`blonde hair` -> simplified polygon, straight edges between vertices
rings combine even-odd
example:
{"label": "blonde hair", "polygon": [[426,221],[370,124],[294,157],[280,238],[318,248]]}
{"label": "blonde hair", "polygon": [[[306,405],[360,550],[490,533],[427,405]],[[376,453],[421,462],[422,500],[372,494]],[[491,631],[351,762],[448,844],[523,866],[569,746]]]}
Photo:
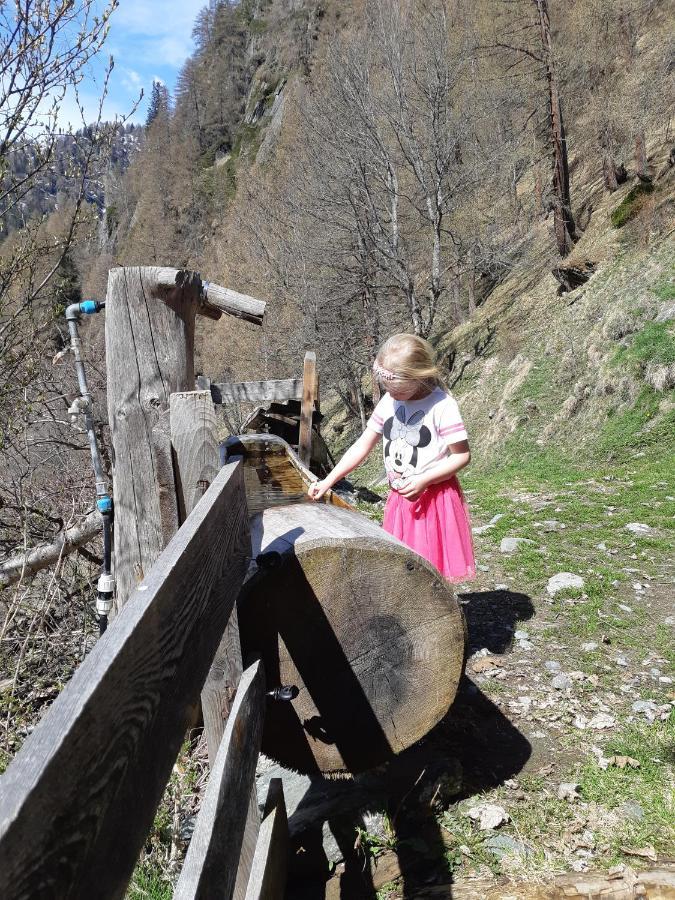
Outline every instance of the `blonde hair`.
{"label": "blonde hair", "polygon": [[436,362],[434,351],[428,341],[416,335],[405,333],[401,333],[391,336],[380,348],[375,359],[376,364],[390,371],[402,381],[407,382],[417,382],[430,390],[443,384],[441,373]]}

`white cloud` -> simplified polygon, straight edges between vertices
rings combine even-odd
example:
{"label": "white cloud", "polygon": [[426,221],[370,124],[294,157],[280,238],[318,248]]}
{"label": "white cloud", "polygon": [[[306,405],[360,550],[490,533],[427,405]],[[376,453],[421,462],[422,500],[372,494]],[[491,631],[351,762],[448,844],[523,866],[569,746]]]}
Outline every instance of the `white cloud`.
{"label": "white cloud", "polygon": [[147,62],[155,61],[176,68],[180,67],[193,50],[192,31],[196,17],[206,4],[204,0],[122,0],[118,9],[111,18],[111,40],[118,47],[119,59],[126,57],[125,47],[130,43],[143,54],[143,59]]}

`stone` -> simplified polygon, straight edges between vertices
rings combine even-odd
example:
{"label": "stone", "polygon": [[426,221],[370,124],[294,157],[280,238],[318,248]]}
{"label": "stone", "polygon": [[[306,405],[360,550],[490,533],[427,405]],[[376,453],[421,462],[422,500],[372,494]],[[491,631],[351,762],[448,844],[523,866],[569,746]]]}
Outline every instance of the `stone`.
{"label": "stone", "polygon": [[478,535],[484,534],[492,529],[492,525],[487,524],[482,526],[472,527],[472,533]]}
{"label": "stone", "polygon": [[467,810],[466,815],[478,824],[479,829],[483,831],[496,829],[500,825],[509,821],[509,815],[503,807],[485,802],[472,807]]}
{"label": "stone", "polygon": [[653,530],[651,527],[643,523],[632,522],[625,525],[625,529],[636,535],[645,535],[650,534]]}
{"label": "stone", "polygon": [[529,637],[529,633],[525,630],[516,630],[513,637],[517,640],[527,640]]}
{"label": "stone", "polygon": [[616,724],[616,719],[609,714],[601,712],[592,717],[587,723],[588,727],[598,730],[602,730],[614,727]]}
{"label": "stone", "polygon": [[549,595],[554,595],[562,590],[570,589],[579,590],[583,589],[585,583],[581,576],[571,573],[561,572],[549,578],[546,589]]}
{"label": "stone", "polygon": [[653,720],[660,710],[658,706],[653,700],[637,700],[632,705],[632,711],[643,715],[650,720]]}
{"label": "stone", "polygon": [[559,800],[567,800],[572,802],[580,798],[580,784],[576,783],[561,783],[558,788],[557,796]]}
{"label": "stone", "polygon": [[522,842],[506,834],[499,834],[488,837],[485,841],[483,846],[499,859],[507,855],[514,854],[524,856],[528,856],[532,855],[532,849]]}
{"label": "stone", "polygon": [[592,652],[598,649],[598,644],[595,642],[587,642],[581,645],[581,650],[584,652]]}
{"label": "stone", "polygon": [[629,667],[629,660],[625,655],[621,654],[615,658],[616,664],[622,667]]}
{"label": "stone", "polygon": [[534,647],[533,643],[528,640],[524,640],[517,642],[520,649],[528,651],[533,649]]}
{"label": "stone", "polygon": [[495,514],[497,515],[493,516],[489,523],[491,526],[495,525],[498,521],[504,517],[504,514]]}
{"label": "stone", "polygon": [[561,668],[561,664],[558,662],[553,660],[549,660],[544,663],[544,667],[547,671],[552,672],[559,672]]}
{"label": "stone", "polygon": [[509,585],[504,583],[500,583],[495,585],[495,590],[500,591],[510,590],[509,589]]}
{"label": "stone", "polygon": [[516,552],[520,547],[529,545],[534,546],[535,542],[529,539],[518,537],[506,537],[501,540],[500,547],[500,552],[506,554]]}
{"label": "stone", "polygon": [[627,800],[620,806],[618,810],[625,818],[635,822],[641,821],[644,817],[644,811],[641,805],[637,802],[633,800]]}
{"label": "stone", "polygon": [[572,687],[572,680],[565,674],[562,673],[557,675],[553,678],[551,683],[553,688],[557,690],[566,690]]}

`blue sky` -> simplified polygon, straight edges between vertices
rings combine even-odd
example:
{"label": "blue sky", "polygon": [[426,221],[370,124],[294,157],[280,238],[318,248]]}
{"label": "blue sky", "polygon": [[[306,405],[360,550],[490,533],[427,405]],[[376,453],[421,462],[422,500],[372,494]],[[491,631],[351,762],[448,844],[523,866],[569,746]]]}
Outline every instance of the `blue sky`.
{"label": "blue sky", "polygon": [[[119,8],[112,14],[109,36],[99,57],[90,64],[90,71],[78,90],[88,122],[95,119],[103,76],[109,56],[113,56],[115,65],[110,82],[108,97],[104,109],[104,118],[110,120],[129,113],[142,87],[145,96],[131,121],[145,122],[153,79],[159,79],[173,92],[178,74],[187,57],[193,52],[192,30],[195,19],[208,0],[120,0]],[[82,124],[72,95],[62,102],[60,121],[64,125],[69,122],[76,128]]]}

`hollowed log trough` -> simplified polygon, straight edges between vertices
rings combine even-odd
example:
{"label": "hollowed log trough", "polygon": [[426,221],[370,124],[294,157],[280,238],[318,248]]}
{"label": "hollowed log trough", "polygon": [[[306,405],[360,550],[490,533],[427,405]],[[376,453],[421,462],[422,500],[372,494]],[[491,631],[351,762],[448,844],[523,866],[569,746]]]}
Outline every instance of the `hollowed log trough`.
{"label": "hollowed log trough", "polygon": [[453,701],[463,669],[465,650],[464,618],[451,587],[432,565],[331,493],[319,504],[306,497],[307,486],[313,478],[282,439],[269,435],[245,435],[228,441],[226,453],[244,455],[254,559],[237,606],[243,656],[263,658],[268,691],[284,684],[298,687],[293,701],[268,700],[262,751],[287,767],[308,774],[354,774],[376,767],[422,738],[445,715]]}

